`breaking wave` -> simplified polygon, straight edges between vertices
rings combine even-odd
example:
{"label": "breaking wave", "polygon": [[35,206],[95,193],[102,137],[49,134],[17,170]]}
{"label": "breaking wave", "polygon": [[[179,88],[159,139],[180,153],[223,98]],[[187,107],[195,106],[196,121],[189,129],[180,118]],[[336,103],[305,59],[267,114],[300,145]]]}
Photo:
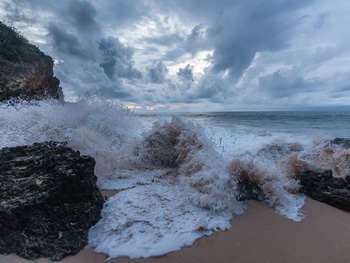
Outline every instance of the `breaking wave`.
{"label": "breaking wave", "polygon": [[322,136],[308,137],[291,134],[283,134],[272,131],[262,132],[261,126],[258,133],[246,132],[247,124],[235,128],[233,121],[219,120],[226,125],[207,125],[195,116],[140,116],[127,110],[117,103],[91,96],[74,103],[63,103],[51,100],[33,102],[7,103],[0,104],[0,146],[4,147],[28,144],[50,140],[67,141],[69,146],[85,155],[90,155],[96,159],[95,173],[98,177],[98,186],[103,191],[116,190],[117,194],[107,200],[102,212],[102,218],[89,232],[89,246],[96,247],[96,251],[108,254],[110,258],[125,256],[133,258],[161,255],[191,244],[200,237],[230,227],[229,221],[233,214],[241,214],[245,207],[243,202],[239,201],[240,193],[239,185],[242,181],[253,183],[259,189],[262,202],[275,209],[280,214],[297,222],[304,217],[301,211],[306,196],[298,194],[299,186],[297,175],[309,170],[328,169],[333,171],[334,176],[341,177],[350,174],[350,150],[338,144],[333,144]]}

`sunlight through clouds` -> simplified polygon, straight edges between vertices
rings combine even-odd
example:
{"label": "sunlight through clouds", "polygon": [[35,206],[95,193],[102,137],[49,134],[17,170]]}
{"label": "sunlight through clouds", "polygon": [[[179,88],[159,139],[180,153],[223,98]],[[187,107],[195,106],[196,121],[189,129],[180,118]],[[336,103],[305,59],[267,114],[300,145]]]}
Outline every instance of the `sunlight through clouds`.
{"label": "sunlight through clouds", "polygon": [[34,44],[56,61],[55,74],[60,80],[67,101],[80,96],[87,92],[97,91],[107,97],[118,100],[126,105],[140,105],[144,108],[157,109],[161,105],[187,105],[192,110],[246,109],[252,107],[262,110],[322,106],[338,105],[349,106],[350,87],[348,65],[350,61],[349,37],[345,25],[349,24],[350,19],[346,12],[350,6],[344,1],[333,4],[324,1],[252,1],[197,0],[181,1],[133,1],[119,0],[113,1],[79,0],[71,1],[35,0],[31,1],[5,0],[0,3],[0,13],[5,21],[10,21]]}

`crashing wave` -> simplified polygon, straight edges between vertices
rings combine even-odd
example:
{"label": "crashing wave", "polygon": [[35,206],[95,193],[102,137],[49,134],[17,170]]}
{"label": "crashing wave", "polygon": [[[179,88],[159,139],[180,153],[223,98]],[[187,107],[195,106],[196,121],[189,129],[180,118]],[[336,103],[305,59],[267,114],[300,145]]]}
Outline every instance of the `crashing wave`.
{"label": "crashing wave", "polygon": [[235,198],[236,184],[235,180],[230,176],[227,166],[223,164],[211,141],[208,140],[203,130],[199,126],[175,117],[168,121],[162,123],[156,122],[150,131],[143,134],[144,140],[135,150],[143,165],[149,167],[176,168],[176,174],[181,182],[186,185],[196,189],[196,193],[189,198],[193,203],[201,207],[218,211],[223,211],[232,208],[238,203]]}

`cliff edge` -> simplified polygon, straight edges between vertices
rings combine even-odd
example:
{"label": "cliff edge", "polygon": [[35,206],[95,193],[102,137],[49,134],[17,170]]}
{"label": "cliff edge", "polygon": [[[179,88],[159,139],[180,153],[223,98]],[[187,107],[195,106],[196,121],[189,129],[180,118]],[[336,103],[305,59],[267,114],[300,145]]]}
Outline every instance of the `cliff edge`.
{"label": "cliff edge", "polygon": [[9,26],[1,22],[0,23],[0,101],[8,100],[8,99],[21,96],[29,100],[34,99],[40,100],[50,98],[59,99],[63,99],[62,89],[59,86],[60,82],[59,79],[54,76],[53,69],[54,63],[52,58],[39,50],[39,48],[29,43],[28,40],[15,30]]}

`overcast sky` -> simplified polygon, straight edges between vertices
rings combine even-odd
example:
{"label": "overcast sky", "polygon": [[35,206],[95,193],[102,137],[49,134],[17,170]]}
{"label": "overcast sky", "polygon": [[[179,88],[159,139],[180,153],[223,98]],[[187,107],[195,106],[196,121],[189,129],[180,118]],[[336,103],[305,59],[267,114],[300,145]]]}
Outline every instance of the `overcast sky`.
{"label": "overcast sky", "polygon": [[66,100],[71,101],[88,92],[97,92],[103,96],[121,101],[126,106],[145,109],[188,111],[261,110],[283,110],[308,108],[350,106],[350,34],[348,28],[350,24],[350,1],[339,0],[174,0],[10,0],[2,0],[0,4],[0,16],[5,21],[11,21],[30,41],[55,60],[55,74],[61,81]]}

